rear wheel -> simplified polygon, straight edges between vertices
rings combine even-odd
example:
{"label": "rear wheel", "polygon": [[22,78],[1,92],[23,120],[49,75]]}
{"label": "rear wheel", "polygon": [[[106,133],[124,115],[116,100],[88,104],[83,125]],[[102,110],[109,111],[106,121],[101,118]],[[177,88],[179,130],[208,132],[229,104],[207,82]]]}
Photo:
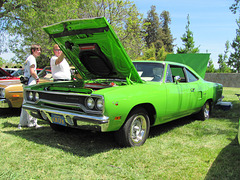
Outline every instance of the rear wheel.
{"label": "rear wheel", "polygon": [[124,124],[120,130],[115,133],[115,137],[117,141],[120,146],[128,147],[139,146],[143,145],[148,137],[150,128],[150,122],[148,114],[145,109],[141,108],[139,108],[130,113],[130,114],[127,119],[125,124]]}
{"label": "rear wheel", "polygon": [[211,111],[211,104],[208,100],[203,106],[200,111],[197,115],[197,118],[201,120],[205,120],[209,119]]}

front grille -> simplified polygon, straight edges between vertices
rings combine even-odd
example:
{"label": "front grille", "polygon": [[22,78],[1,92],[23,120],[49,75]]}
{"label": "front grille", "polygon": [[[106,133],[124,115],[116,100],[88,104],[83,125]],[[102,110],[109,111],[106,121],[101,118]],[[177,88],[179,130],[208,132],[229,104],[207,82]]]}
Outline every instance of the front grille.
{"label": "front grille", "polygon": [[[64,106],[65,111],[66,110],[69,110],[81,112],[85,112],[79,107],[70,107]],[[63,106],[58,104],[49,104],[45,103],[42,105],[55,108],[59,108],[63,109]]]}
{"label": "front grille", "polygon": [[85,96],[84,97],[82,96],[73,95],[65,94],[54,94],[50,93],[52,94],[41,92],[39,92],[39,95],[40,99],[45,100],[56,102],[68,103],[79,104],[84,104]]}
{"label": "front grille", "polygon": [[[98,99],[102,99],[104,103],[104,101],[103,97],[99,95],[85,95],[77,93],[64,92],[48,91],[26,91],[26,99],[28,103],[32,103],[47,107],[57,108],[63,110],[61,111],[68,110],[69,110],[91,114],[101,114],[103,113],[103,109],[101,110],[100,111],[96,105],[96,103]],[[86,106],[86,99],[90,97],[93,98],[95,103],[93,110]]]}

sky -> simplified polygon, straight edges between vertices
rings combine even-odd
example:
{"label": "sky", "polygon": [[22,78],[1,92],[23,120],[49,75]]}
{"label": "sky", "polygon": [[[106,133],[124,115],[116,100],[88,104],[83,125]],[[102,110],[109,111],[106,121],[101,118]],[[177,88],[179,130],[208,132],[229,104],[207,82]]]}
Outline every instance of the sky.
{"label": "sky", "polygon": [[[237,24],[236,23],[236,19],[238,19],[238,15],[234,15],[228,8],[234,3],[234,0],[130,0],[135,3],[139,12],[142,13],[145,18],[147,17],[147,13],[150,9],[152,5],[156,5],[156,12],[160,15],[163,10],[169,11],[171,20],[170,29],[174,38],[175,38],[174,44],[178,47],[183,47],[181,38],[186,31],[187,19],[188,13],[190,18],[190,29],[192,32],[196,47],[200,46],[200,53],[211,53],[210,58],[214,61],[215,68],[219,68],[217,63],[219,54],[223,54],[225,49],[225,44],[227,40],[231,43],[234,39],[236,35]],[[7,53],[0,55],[4,59],[9,60],[14,55],[11,53]],[[176,47],[174,50],[176,51]]]}
{"label": "sky", "polygon": [[[238,19],[238,15],[232,13],[229,8],[234,2],[234,0],[133,0],[137,7],[139,12],[143,14],[145,18],[152,5],[156,5],[156,11],[159,16],[163,10],[168,11],[170,15],[171,20],[170,29],[174,39],[175,38],[174,44],[178,47],[183,47],[181,38],[186,31],[187,19],[188,13],[190,20],[190,29],[192,32],[195,43],[195,47],[199,47],[201,53],[205,53],[207,52],[211,54],[210,57],[213,60],[215,68],[218,68],[218,55],[224,53],[225,49],[225,44],[227,40],[231,43],[236,36],[236,31],[237,27],[236,20]],[[175,54],[177,48],[175,48]]]}

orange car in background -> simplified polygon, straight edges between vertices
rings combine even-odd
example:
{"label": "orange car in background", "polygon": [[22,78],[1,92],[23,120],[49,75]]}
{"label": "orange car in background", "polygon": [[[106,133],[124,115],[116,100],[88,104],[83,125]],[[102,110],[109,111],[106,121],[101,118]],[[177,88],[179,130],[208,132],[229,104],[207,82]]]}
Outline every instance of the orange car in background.
{"label": "orange car in background", "polygon": [[[12,76],[8,73],[10,76],[6,78],[0,75],[0,101],[0,108],[19,108],[22,106],[23,96],[23,88],[19,77],[16,77]],[[39,83],[42,83],[52,81],[51,67],[47,67],[43,69],[38,73],[39,79]],[[1,74],[1,70],[0,68],[0,72]],[[22,72],[24,71],[20,71],[18,72]],[[5,80],[3,81],[1,81],[1,80]]]}

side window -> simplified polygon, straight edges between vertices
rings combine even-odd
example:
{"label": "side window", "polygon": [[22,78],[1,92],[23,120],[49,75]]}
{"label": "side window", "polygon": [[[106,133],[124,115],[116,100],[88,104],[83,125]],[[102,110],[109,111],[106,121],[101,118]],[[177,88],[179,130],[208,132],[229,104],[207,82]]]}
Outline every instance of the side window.
{"label": "side window", "polygon": [[188,82],[193,82],[198,80],[198,79],[193,73],[186,69],[187,76],[188,78]]}
{"label": "side window", "polygon": [[169,64],[167,68],[166,79],[166,83],[172,83],[173,81],[173,79],[171,71]]}
{"label": "side window", "polygon": [[180,76],[181,78],[180,82],[187,82],[187,80],[184,72],[184,68],[180,66],[171,65],[170,67],[171,69],[173,79],[173,81],[175,76]]}

